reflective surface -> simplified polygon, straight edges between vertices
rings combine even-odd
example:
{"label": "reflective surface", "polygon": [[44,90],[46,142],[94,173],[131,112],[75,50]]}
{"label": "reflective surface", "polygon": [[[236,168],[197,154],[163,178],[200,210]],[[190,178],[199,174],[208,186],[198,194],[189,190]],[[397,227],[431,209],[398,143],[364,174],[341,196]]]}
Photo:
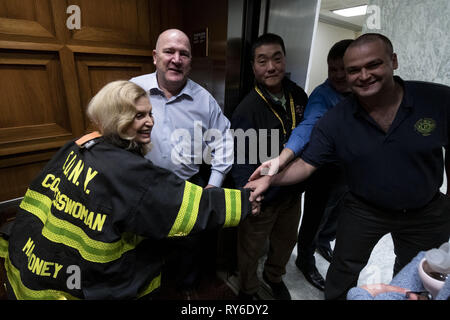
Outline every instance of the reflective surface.
{"label": "reflective surface", "polygon": [[278,0],[276,1],[270,1],[270,10],[268,20],[268,27],[267,31],[278,34],[283,37],[285,43],[287,64],[286,67],[286,72],[290,74],[290,78],[300,86],[305,88],[311,47],[312,43],[314,26],[317,21],[316,12],[318,9],[318,0]]}

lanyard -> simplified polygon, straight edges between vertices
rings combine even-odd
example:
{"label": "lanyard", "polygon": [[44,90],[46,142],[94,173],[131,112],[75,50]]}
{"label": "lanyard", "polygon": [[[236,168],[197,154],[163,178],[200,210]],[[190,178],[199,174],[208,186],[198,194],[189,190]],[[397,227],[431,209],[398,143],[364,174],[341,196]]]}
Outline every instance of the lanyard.
{"label": "lanyard", "polygon": [[[285,128],[284,123],[281,118],[279,114],[275,111],[270,103],[264,96],[257,86],[255,84],[255,90],[266,103],[277,118],[280,122],[282,126],[284,135],[288,134]],[[293,130],[295,127],[296,120],[295,115],[295,108],[293,99],[291,93],[289,93],[289,97],[291,113],[292,117],[292,126],[291,130]]]}

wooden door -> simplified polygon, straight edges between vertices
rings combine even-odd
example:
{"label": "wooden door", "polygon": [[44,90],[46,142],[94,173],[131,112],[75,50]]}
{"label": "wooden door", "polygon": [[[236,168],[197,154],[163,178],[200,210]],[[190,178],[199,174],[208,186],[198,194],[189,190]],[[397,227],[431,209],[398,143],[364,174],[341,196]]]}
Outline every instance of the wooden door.
{"label": "wooden door", "polygon": [[[154,71],[151,55],[158,34],[168,27],[181,27],[181,6],[173,6],[181,1],[145,0],[0,0],[0,193],[0,201],[22,197],[31,181],[55,152],[59,148],[68,141],[82,135],[87,131],[89,124],[85,116],[85,107],[92,96],[104,85],[112,80],[125,79]],[[69,29],[66,21],[73,22],[75,11],[66,12],[72,4],[79,8],[80,29]]]}

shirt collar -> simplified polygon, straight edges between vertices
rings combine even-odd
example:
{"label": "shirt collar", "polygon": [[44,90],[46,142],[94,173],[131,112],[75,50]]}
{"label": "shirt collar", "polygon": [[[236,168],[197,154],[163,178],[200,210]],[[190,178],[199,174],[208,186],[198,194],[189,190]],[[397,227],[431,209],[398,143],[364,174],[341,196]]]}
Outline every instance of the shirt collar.
{"label": "shirt collar", "polygon": [[[147,88],[143,88],[151,94],[149,95],[156,94],[162,95],[164,96],[162,89],[160,89],[157,79],[157,71],[149,75],[150,76],[149,80],[147,83]],[[192,99],[193,97],[193,88],[192,81],[188,78],[187,81],[185,85],[181,91],[175,96],[170,99],[175,99],[184,95],[185,95]]]}
{"label": "shirt collar", "polygon": [[412,92],[410,91],[408,86],[406,85],[405,84],[404,80],[398,76],[394,76],[394,79],[398,82],[399,82],[403,89],[403,97],[401,105],[401,107],[407,108],[412,110],[413,108],[413,101]]}
{"label": "shirt collar", "polygon": [[275,95],[268,91],[267,91],[268,93],[271,97],[273,101],[278,102],[282,104],[284,106],[285,102],[286,104],[286,100],[285,95],[283,90],[280,98],[279,98]]}
{"label": "shirt collar", "polygon": [[[281,106],[281,102],[280,99],[276,98],[276,96],[272,95],[262,83],[256,82],[256,85],[261,92],[265,98],[273,104],[280,104]],[[285,93],[286,87],[284,82],[282,82],[282,91],[284,96],[286,95]],[[284,77],[283,81],[285,79]]]}

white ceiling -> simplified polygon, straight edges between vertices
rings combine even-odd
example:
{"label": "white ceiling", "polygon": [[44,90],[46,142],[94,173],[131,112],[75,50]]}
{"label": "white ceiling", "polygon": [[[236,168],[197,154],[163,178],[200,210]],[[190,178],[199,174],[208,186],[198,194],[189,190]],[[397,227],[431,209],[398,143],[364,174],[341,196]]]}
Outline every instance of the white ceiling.
{"label": "white ceiling", "polygon": [[368,4],[369,0],[321,0],[320,17],[321,21],[333,24],[351,29],[355,31],[359,31],[361,30],[366,18],[365,16],[347,17],[340,16],[335,14],[331,12],[331,10],[342,9],[362,5]]}

